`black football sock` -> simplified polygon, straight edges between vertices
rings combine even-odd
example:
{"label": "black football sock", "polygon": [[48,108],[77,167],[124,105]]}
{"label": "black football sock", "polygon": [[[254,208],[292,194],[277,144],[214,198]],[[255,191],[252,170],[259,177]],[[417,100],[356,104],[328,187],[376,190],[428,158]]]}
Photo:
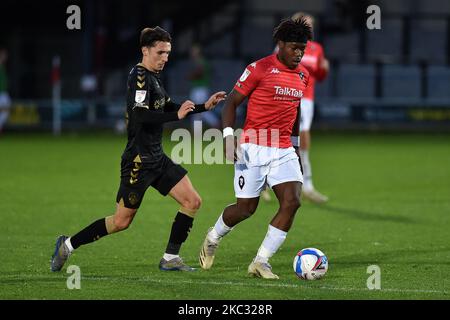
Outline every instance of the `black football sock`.
{"label": "black football sock", "polygon": [[178,255],[182,244],[187,238],[189,232],[192,227],[193,223],[193,218],[186,215],[180,212],[178,212],[173,223],[168,244],[166,250],[166,254]]}
{"label": "black football sock", "polygon": [[105,217],[94,222],[70,238],[70,241],[74,249],[77,249],[79,246],[93,242],[108,234],[106,227]]}

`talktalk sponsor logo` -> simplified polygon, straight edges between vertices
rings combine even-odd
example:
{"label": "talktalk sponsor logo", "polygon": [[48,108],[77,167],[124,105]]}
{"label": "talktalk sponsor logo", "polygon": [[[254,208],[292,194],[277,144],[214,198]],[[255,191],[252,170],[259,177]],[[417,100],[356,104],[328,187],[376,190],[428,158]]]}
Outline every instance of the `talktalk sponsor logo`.
{"label": "talktalk sponsor logo", "polygon": [[303,96],[303,92],[294,88],[275,86],[274,85],[276,95],[283,95],[292,97],[296,98],[300,98]]}

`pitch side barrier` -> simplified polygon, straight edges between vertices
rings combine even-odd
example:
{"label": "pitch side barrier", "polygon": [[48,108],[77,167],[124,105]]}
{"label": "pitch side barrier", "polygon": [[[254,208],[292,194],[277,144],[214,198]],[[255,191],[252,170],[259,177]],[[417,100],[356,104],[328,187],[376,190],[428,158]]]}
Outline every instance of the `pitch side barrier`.
{"label": "pitch side barrier", "polygon": [[[317,99],[313,125],[313,129],[351,129],[356,128],[363,130],[402,128],[414,130],[430,129],[446,131],[450,130],[450,99],[375,99],[371,100],[357,99],[338,99],[334,98],[326,99]],[[111,129],[119,133],[126,132],[125,115],[126,111],[124,99],[62,99],[60,104],[61,130]],[[8,120],[5,131],[28,131],[32,130],[52,132],[55,122],[52,100],[38,99],[30,100],[14,99],[12,103]],[[165,124],[168,130],[181,127],[192,129],[192,124],[189,117],[181,122]],[[245,119],[246,105],[242,105],[242,111],[236,121],[236,127],[242,126]],[[201,128],[205,130],[209,128],[205,125]]]}

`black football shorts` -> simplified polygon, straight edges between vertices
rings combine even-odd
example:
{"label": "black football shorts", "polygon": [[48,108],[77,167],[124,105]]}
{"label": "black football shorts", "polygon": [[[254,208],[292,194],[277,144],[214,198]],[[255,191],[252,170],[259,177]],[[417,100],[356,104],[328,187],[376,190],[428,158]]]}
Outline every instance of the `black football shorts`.
{"label": "black football shorts", "polygon": [[160,192],[165,197],[175,185],[187,174],[187,170],[175,163],[168,157],[164,154],[160,165],[156,168],[147,168],[141,163],[122,160],[121,167],[121,180],[119,189],[116,198],[116,202],[127,208],[137,209],[140,205],[147,189],[151,186]]}

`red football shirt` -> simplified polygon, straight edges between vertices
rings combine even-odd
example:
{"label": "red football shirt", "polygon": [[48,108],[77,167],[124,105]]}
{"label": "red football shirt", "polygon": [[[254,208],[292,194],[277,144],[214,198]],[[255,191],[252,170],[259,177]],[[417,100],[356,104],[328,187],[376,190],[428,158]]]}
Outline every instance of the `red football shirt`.
{"label": "red football shirt", "polygon": [[[310,75],[308,86],[305,91],[303,98],[314,100],[314,94],[315,84],[316,80],[321,81],[325,79],[328,72],[321,67],[323,59],[325,58],[323,47],[318,43],[314,41],[308,41],[305,50],[303,58],[302,56],[301,64],[306,67]],[[274,53],[277,53],[279,49],[277,45],[274,50]]]}
{"label": "red football shirt", "polygon": [[234,87],[235,90],[248,97],[248,102],[247,115],[241,139],[241,143],[246,143],[248,142],[260,145],[283,148],[287,148],[292,146],[290,138],[297,115],[297,110],[304,91],[308,84],[309,74],[305,67],[300,64],[293,71],[279,61],[275,53],[247,66],[242,75]]}

